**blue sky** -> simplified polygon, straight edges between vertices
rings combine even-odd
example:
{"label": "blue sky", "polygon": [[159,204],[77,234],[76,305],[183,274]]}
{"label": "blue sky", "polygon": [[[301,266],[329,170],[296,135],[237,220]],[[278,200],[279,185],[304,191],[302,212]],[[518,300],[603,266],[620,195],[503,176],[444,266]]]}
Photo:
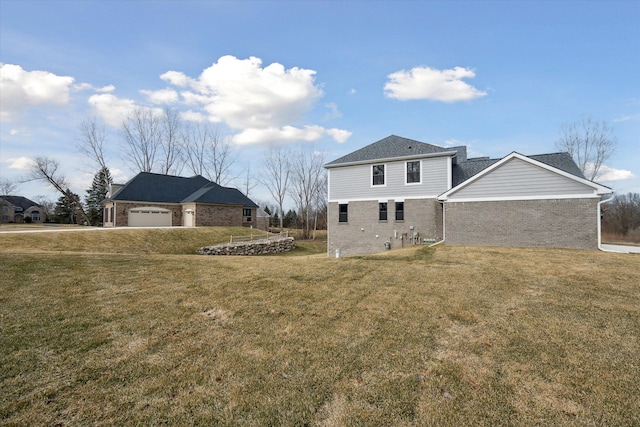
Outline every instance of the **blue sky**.
{"label": "blue sky", "polygon": [[[28,159],[43,154],[58,160],[74,191],[84,195],[94,174],[76,148],[79,122],[94,115],[108,124],[109,166],[118,182],[136,175],[120,159],[122,139],[118,125],[129,110],[138,106],[175,108],[193,120],[214,120],[234,143],[238,154],[237,175],[247,166],[255,176],[260,174],[260,155],[270,143],[306,144],[324,153],[327,162],[392,134],[438,145],[467,145],[471,156],[503,157],[514,150],[526,155],[554,152],[561,126],[589,115],[610,125],[617,139],[617,152],[607,161],[600,182],[620,193],[640,192],[640,1],[280,1],[58,1],[0,0],[0,60],[2,67],[0,142],[0,178],[17,179],[24,175]],[[17,191],[28,197],[58,195],[41,183],[25,183]],[[258,201],[273,203],[260,186],[249,194]]]}

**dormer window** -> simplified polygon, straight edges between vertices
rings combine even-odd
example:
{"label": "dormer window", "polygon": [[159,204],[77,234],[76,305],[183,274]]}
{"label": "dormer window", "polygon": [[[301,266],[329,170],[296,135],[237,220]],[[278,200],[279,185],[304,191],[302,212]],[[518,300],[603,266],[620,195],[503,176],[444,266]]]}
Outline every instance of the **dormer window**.
{"label": "dormer window", "polygon": [[375,186],[384,186],[385,184],[385,165],[383,164],[379,164],[377,165],[373,165],[372,168],[372,185]]}

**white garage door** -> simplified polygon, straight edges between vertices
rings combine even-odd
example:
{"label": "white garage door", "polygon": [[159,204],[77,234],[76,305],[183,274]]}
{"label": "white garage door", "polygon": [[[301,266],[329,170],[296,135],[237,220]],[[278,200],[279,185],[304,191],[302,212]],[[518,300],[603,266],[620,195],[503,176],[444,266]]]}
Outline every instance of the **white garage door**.
{"label": "white garage door", "polygon": [[144,207],[140,208],[136,208],[129,210],[128,219],[128,225],[134,227],[171,226],[171,211],[166,209],[154,207]]}

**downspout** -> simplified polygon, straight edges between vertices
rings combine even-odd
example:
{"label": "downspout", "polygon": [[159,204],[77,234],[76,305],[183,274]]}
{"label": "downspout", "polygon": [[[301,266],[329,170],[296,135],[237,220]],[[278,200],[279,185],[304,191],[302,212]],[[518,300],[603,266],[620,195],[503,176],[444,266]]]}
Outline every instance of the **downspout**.
{"label": "downspout", "polygon": [[610,198],[601,201],[597,203],[597,227],[598,239],[598,243],[597,245],[599,250],[607,252],[612,252],[606,250],[602,248],[602,244],[601,239],[602,241],[601,232],[601,205],[608,202],[612,201],[614,198],[614,193],[612,192]]}
{"label": "downspout", "polygon": [[445,242],[446,234],[446,227],[445,214],[446,216],[445,209],[445,202],[440,200],[436,201],[442,205],[442,240],[439,241],[429,246],[430,247],[432,247],[441,244]]}

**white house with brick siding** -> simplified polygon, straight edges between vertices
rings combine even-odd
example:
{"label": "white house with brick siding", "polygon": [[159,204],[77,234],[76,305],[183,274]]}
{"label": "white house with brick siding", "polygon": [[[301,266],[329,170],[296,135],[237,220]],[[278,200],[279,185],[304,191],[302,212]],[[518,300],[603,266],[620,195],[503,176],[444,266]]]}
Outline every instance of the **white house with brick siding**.
{"label": "white house with brick siding", "polygon": [[368,253],[420,243],[444,242],[454,245],[510,246],[529,247],[554,247],[584,249],[597,249],[599,245],[600,205],[603,196],[613,192],[608,187],[586,180],[567,152],[527,156],[515,152],[501,159],[466,159],[466,147],[440,147],[392,135],[326,164],[328,175],[328,253],[355,254]]}

